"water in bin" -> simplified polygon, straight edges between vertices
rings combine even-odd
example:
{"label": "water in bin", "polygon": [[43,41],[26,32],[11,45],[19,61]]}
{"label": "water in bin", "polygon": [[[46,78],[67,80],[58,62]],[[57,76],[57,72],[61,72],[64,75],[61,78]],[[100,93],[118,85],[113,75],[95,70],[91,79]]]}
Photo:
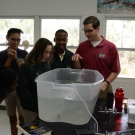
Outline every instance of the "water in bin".
{"label": "water in bin", "polygon": [[89,121],[91,117],[89,113],[87,112],[93,113],[93,112],[97,99],[100,89],[101,84],[104,80],[102,75],[97,71],[93,70],[88,70],[84,69],[80,70],[67,68],[63,69],[62,68],[60,69],[55,69],[40,75],[36,80],[37,84],[38,101],[39,113],[39,117],[43,120],[49,122],[63,122],[72,124],[77,125],[81,125],[85,124]]}

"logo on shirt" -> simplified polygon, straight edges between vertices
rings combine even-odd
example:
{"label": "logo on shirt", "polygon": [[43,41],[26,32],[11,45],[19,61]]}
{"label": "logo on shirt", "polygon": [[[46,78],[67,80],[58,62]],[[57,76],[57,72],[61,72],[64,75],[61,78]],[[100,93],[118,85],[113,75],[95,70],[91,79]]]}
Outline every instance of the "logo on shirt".
{"label": "logo on shirt", "polygon": [[106,55],[102,53],[100,54],[99,55],[100,58],[105,58],[106,56]]}

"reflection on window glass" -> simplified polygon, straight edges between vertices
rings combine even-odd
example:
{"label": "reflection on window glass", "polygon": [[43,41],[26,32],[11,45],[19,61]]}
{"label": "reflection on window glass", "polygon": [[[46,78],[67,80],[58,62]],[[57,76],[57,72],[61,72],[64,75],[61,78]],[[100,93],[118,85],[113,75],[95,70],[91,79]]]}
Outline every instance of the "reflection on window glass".
{"label": "reflection on window glass", "polygon": [[18,28],[20,29],[25,33],[21,35],[21,40],[20,44],[21,44],[23,40],[27,40],[31,43],[29,44],[33,44],[34,40],[34,19],[0,19],[0,44],[6,44],[6,37],[7,31],[11,28]]}
{"label": "reflection on window glass", "polygon": [[121,66],[121,71],[119,75],[119,77],[122,77],[135,78],[135,51],[119,51],[120,62]]}
{"label": "reflection on window glass", "polygon": [[79,42],[79,35],[80,23],[80,19],[42,19],[41,22],[41,37],[47,38],[55,44],[53,41],[54,40],[55,32],[59,29],[63,29],[67,31],[68,33],[68,41],[67,45],[70,46],[78,46]]}
{"label": "reflection on window glass", "polygon": [[113,42],[118,48],[135,48],[135,35],[134,37],[135,33],[135,20],[107,20],[106,33],[106,37],[108,40]]}

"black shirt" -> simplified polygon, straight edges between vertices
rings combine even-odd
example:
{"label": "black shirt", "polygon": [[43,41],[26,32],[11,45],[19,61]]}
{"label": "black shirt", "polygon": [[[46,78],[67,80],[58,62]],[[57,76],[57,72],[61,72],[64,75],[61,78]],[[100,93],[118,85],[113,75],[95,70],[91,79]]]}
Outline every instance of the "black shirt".
{"label": "black shirt", "polygon": [[[60,59],[59,54],[55,51],[57,50],[54,51],[52,64],[51,65],[51,69],[62,68],[73,68],[73,63],[72,59],[71,59],[74,54],[74,53],[70,51],[67,49],[65,49],[65,54],[62,61]],[[55,47],[54,48],[55,50]]]}
{"label": "black shirt", "polygon": [[[16,51],[17,52],[17,56],[21,63],[23,62],[27,54],[28,54],[27,51],[19,49],[18,47]],[[0,52],[0,65],[5,65],[6,62],[8,58],[7,51],[7,49]],[[19,68],[17,64],[15,59],[12,59],[12,61],[10,67],[12,69],[17,73],[18,73]]]}

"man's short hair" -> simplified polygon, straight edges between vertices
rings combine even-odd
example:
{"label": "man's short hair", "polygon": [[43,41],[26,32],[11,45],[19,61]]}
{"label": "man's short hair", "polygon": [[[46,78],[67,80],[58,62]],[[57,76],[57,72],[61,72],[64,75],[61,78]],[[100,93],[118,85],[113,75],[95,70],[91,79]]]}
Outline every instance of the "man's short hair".
{"label": "man's short hair", "polygon": [[68,35],[67,31],[64,30],[64,29],[60,29],[55,32],[55,38],[57,34],[57,33],[62,32],[67,34],[68,37]]}
{"label": "man's short hair", "polygon": [[93,16],[90,16],[86,18],[83,23],[84,25],[91,24],[92,24],[92,27],[96,29],[99,25],[100,27],[100,22],[97,17]]}
{"label": "man's short hair", "polygon": [[20,36],[21,32],[23,35],[23,31],[21,29],[15,28],[10,28],[7,33],[7,37],[11,37],[9,36],[14,33],[18,33]]}

